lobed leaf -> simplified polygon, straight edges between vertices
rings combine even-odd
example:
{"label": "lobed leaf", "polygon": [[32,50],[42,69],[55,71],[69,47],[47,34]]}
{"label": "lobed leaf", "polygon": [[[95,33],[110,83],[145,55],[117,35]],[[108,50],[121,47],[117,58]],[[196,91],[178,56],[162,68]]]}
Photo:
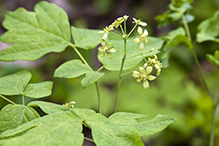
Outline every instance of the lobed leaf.
{"label": "lobed leaf", "polygon": [[7,130],[16,128],[17,127],[25,123],[33,120],[40,117],[38,113],[31,107],[29,107],[22,105],[14,105],[8,104],[8,105],[1,109],[0,116],[0,133]]}
{"label": "lobed leaf", "polygon": [[24,93],[24,95],[32,98],[40,98],[45,97],[51,95],[52,91],[51,92],[53,84],[53,82],[49,81],[48,81],[45,82],[28,84],[28,85],[25,90]]}
{"label": "lobed leaf", "polygon": [[[130,39],[127,40],[127,54],[123,69],[126,70],[130,69],[134,67],[139,63],[146,57],[151,56],[158,53],[160,48],[162,47],[163,42],[164,41],[158,38],[148,37],[147,36],[148,42],[145,46],[144,50],[140,51],[139,48],[139,43],[135,43],[134,40],[134,38]],[[102,59],[100,59],[100,53],[98,54],[98,58],[105,68],[109,70],[120,70],[121,66],[121,64],[123,57],[123,53],[122,55],[119,51],[115,51],[117,52],[112,53],[113,57],[112,59],[105,57]],[[124,47],[124,43],[122,39],[121,41],[115,40],[110,40],[110,43],[113,43],[113,46],[122,52],[123,52]],[[156,49],[152,52],[150,51],[152,48]],[[130,56],[135,56],[130,58],[129,58]]]}
{"label": "lobed leaf", "polygon": [[58,112],[68,111],[69,109],[65,106],[52,103],[43,101],[32,101],[34,102],[30,102],[28,105],[28,106],[33,107],[40,107],[44,113],[45,112],[47,114],[52,114]]}
{"label": "lobed leaf", "polygon": [[27,71],[19,71],[19,72],[9,75],[5,76],[0,78],[0,94],[7,95],[17,95],[22,94],[29,81],[31,77],[31,73]]}
{"label": "lobed leaf", "polygon": [[82,126],[80,121],[77,121],[77,120],[70,117],[67,113],[63,112],[60,114],[61,113],[56,113],[39,118],[27,123],[20,126],[15,129],[6,131],[0,134],[0,144],[4,146],[20,146],[21,144],[24,146],[35,146],[42,145],[40,146],[57,145],[69,146],[70,145],[81,146],[83,142]]}
{"label": "lobed leaf", "polygon": [[88,119],[85,121],[88,126],[91,127],[92,133],[93,138],[96,145],[101,146],[120,146],[124,145],[129,146],[142,146],[144,145],[139,136],[137,132],[133,127],[127,126],[122,126],[116,125],[109,121],[107,118],[100,114],[95,114],[97,115],[92,116]]}
{"label": "lobed leaf", "polygon": [[77,28],[73,26],[71,26],[71,30],[73,38],[75,44],[74,44],[75,46],[86,50],[90,50],[95,48],[100,42],[101,38],[101,35],[98,35],[98,31],[100,30],[88,29]]}
{"label": "lobed leaf", "polygon": [[75,59],[66,62],[61,65],[55,70],[54,77],[65,78],[73,78],[78,77],[82,75],[86,74],[85,78],[83,79],[81,83],[84,88],[90,84],[95,82],[96,81],[105,74],[103,73],[102,73],[94,71],[93,70],[90,66],[83,63],[81,62],[83,61]]}
{"label": "lobed leaf", "polygon": [[169,125],[175,121],[176,121],[176,119],[170,116],[166,115],[158,115],[154,118],[150,120],[146,121],[141,121],[140,123],[137,119],[145,117],[145,115],[130,113],[123,113],[119,112],[114,114],[109,117],[109,120],[113,122],[114,124],[132,127],[136,129],[140,137],[141,136],[151,135],[161,131],[164,129]]}
{"label": "lobed leaf", "polygon": [[199,33],[197,33],[197,42],[212,41],[219,42],[219,39],[217,38],[219,35],[219,10],[218,10],[214,13],[213,17],[207,19],[202,22],[198,25],[198,29]]}
{"label": "lobed leaf", "polygon": [[25,60],[36,60],[46,54],[50,52],[60,52],[64,50],[67,46],[71,45],[70,40],[70,28],[67,15],[64,10],[53,4],[49,3],[45,1],[40,1],[34,8],[35,12],[29,12],[23,8],[19,8],[13,12],[7,12],[5,15],[5,20],[3,21],[3,25],[8,31],[1,36],[0,40],[6,43],[12,43],[14,44],[4,49],[0,53],[0,60],[4,61]]}

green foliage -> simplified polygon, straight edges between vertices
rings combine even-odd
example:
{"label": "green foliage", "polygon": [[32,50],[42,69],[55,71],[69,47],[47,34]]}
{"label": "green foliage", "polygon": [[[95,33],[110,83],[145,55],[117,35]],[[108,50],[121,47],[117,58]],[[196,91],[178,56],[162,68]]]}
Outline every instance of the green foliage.
{"label": "green foliage", "polygon": [[214,54],[214,56],[210,54],[206,54],[206,56],[207,60],[218,68],[219,68],[219,52],[217,49]]}
{"label": "green foliage", "polygon": [[93,49],[100,43],[101,36],[97,34],[99,30],[95,30],[87,29],[77,28],[73,26],[71,26],[71,29],[74,42],[76,47],[77,47],[88,50]]}
{"label": "green foliage", "polygon": [[[124,65],[124,70],[127,70],[132,68],[139,64],[145,57],[152,56],[153,54],[157,54],[162,46],[163,42],[161,39],[152,37],[146,37],[148,38],[148,42],[145,46],[144,50],[140,50],[136,48],[139,48],[139,44],[134,43],[134,39],[128,39],[127,42],[127,59]],[[118,51],[114,53],[113,54],[113,59],[106,57],[101,60],[100,57],[101,54],[99,52],[98,56],[101,62],[105,67],[106,69],[114,71],[119,70],[120,70],[121,63],[122,57],[123,59],[123,54],[122,54]],[[108,41],[112,42],[114,47],[123,52],[124,50],[124,44],[122,40],[121,41],[115,40],[110,40]],[[156,49],[152,52],[150,51],[152,48]],[[132,57],[129,56],[134,56]]]}
{"label": "green foliage", "polygon": [[212,41],[219,42],[219,39],[217,38],[219,34],[219,10],[218,10],[214,13],[213,17],[207,19],[200,23],[198,27],[199,33],[197,33],[197,42],[201,42],[199,43],[206,41]]}
{"label": "green foliage", "polygon": [[22,71],[9,75],[5,76],[0,78],[0,94],[7,95],[22,95],[27,96],[33,98],[40,98],[45,97],[51,95],[52,92],[51,91],[53,83],[51,81],[47,81],[45,82],[28,84],[29,81],[31,77],[31,73],[27,71]]}
{"label": "green foliage", "polygon": [[[189,0],[172,0],[168,7],[168,10],[162,14],[155,17],[155,18],[158,22],[158,26],[160,27],[165,26],[173,22],[177,21],[182,18],[182,16],[192,8],[191,3],[193,1]],[[189,14],[187,14],[187,19],[191,21],[193,21],[194,18],[195,17]]]}
{"label": "green foliage", "polygon": [[180,27],[175,30],[173,30],[170,32],[163,38],[166,42],[166,43],[162,49],[163,52],[162,53],[161,59],[163,67],[168,67],[169,65],[168,61],[172,51],[173,51],[173,49],[179,45],[179,44],[184,43],[187,45],[190,50],[193,49],[193,45],[191,41],[189,40],[185,34],[185,30],[181,27]]}
{"label": "green foliage", "polygon": [[5,15],[5,19],[3,25],[8,31],[0,37],[0,40],[6,43],[12,43],[14,44],[6,48],[0,52],[0,60],[4,61],[25,60],[36,60],[46,54],[50,52],[59,52],[63,51],[66,47],[71,45],[70,40],[70,28],[67,15],[63,10],[54,4],[50,4],[44,1],[37,4],[34,8],[35,12],[28,12],[23,8],[19,8],[13,12],[7,12]]}
{"label": "green foliage", "polygon": [[7,105],[1,109],[0,116],[0,133],[7,130],[15,128],[23,124],[40,117],[38,113],[31,107],[29,107],[22,105],[13,105],[9,104]]}
{"label": "green foliage", "polygon": [[[102,115],[91,110],[87,109],[69,108],[71,109],[65,108],[64,110],[63,106],[50,103],[46,102],[39,101],[28,104],[31,106],[35,106],[39,105],[44,112],[49,113],[49,115],[33,120],[18,127],[12,130],[7,130],[0,134],[0,144],[5,145],[18,145],[22,143],[25,145],[49,145],[57,143],[64,145],[69,145],[73,144],[76,146],[82,145],[83,141],[82,128],[82,124],[91,128],[93,137],[96,144],[100,146],[121,145],[134,145],[138,146],[143,145],[140,136],[143,134],[140,132],[145,131],[140,128],[149,129],[150,134],[157,132],[161,130],[171,123],[175,121],[175,119],[169,116],[162,116],[160,115],[149,121],[145,121],[140,123],[136,122],[135,118],[144,117],[144,115],[137,114],[123,113],[117,113],[113,115],[108,119]],[[133,123],[125,124],[125,118],[128,122],[133,120]],[[159,116],[163,120],[158,120]]]}
{"label": "green foliage", "polygon": [[82,79],[81,84],[83,88],[84,88],[90,84],[95,82],[105,74],[103,73],[93,71],[93,69],[89,66],[85,64],[84,64],[79,60],[73,59],[75,60],[73,60],[66,62],[57,68],[54,74],[54,77],[67,78],[73,78],[86,74],[86,76]]}

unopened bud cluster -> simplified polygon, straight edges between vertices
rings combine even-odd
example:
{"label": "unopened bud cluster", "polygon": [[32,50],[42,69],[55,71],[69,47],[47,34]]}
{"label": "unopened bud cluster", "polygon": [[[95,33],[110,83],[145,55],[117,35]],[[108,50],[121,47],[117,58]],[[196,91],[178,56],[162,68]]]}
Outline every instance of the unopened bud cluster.
{"label": "unopened bud cluster", "polygon": [[69,108],[74,108],[74,104],[76,104],[76,102],[75,101],[71,101],[73,102],[63,104],[63,106],[65,106]]}

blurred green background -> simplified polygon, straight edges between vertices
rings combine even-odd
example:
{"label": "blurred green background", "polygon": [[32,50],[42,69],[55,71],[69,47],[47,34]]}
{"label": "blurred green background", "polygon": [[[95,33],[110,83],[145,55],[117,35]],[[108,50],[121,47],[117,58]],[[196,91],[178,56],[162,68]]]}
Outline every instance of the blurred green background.
{"label": "blurred green background", "polygon": [[[190,51],[183,45],[179,45],[173,52],[170,58],[170,66],[162,70],[161,74],[155,81],[150,84],[150,88],[146,90],[143,88],[141,83],[137,83],[131,75],[123,78],[118,110],[123,111],[145,114],[152,118],[159,114],[168,114],[175,117],[177,121],[160,133],[147,137],[143,138],[145,145],[150,146],[204,146],[208,145],[213,114],[212,102],[202,87],[199,80],[199,74]],[[107,25],[111,24],[115,19],[126,14],[131,17],[140,18],[148,23],[147,28],[150,36],[160,37],[165,35],[170,31],[182,25],[179,23],[175,23],[162,28],[158,28],[154,17],[166,11],[167,5],[171,2],[167,0],[156,0],[152,1],[146,0],[47,0],[56,4],[64,9],[68,13],[70,24],[77,27],[95,29],[101,29]],[[85,108],[89,108],[97,110],[97,95],[94,84],[83,89],[80,84],[81,78],[73,79],[53,79],[53,73],[57,67],[66,61],[78,57],[71,48],[67,48],[63,53],[51,53],[36,61],[28,62],[22,61],[18,61],[6,63],[0,61],[0,76],[7,75],[22,70],[29,70],[32,74],[31,83],[49,80],[54,81],[53,94],[49,97],[44,98],[41,100],[51,101],[60,104],[72,101],[77,101],[76,107]],[[119,73],[106,71],[105,76],[99,80],[102,109],[103,114],[108,116],[112,113],[114,108],[115,94]],[[206,42],[200,44],[196,44],[195,48],[205,74],[209,85],[217,97],[218,89],[219,73],[217,69],[206,60],[205,56],[206,52],[212,54],[218,47],[218,43]],[[193,41],[197,32],[197,27],[200,22],[211,16],[219,7],[219,0],[195,0],[193,3],[193,8],[190,13],[195,16],[195,20],[189,24]],[[12,11],[22,6],[28,10],[33,10],[34,6],[39,0],[0,0],[0,21],[2,25],[5,11]],[[97,69],[101,66],[96,57],[97,49],[89,51],[80,50],[88,61],[90,65]],[[218,108],[215,135],[215,145],[219,146],[219,110]],[[14,97],[8,97],[17,103],[21,103],[21,97]],[[0,98],[0,109],[8,103]],[[0,51],[8,45],[0,42]],[[6,31],[0,24],[0,35]],[[27,97],[26,102],[32,101]]]}

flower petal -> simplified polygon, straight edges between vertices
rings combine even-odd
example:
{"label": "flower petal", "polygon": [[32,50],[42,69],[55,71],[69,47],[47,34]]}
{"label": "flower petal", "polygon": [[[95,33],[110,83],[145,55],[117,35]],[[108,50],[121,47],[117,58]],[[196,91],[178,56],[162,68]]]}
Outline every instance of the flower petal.
{"label": "flower petal", "polygon": [[134,39],[135,44],[136,43],[139,43],[140,42],[139,38],[138,38]]}
{"label": "flower petal", "polygon": [[142,28],[139,26],[138,27],[137,32],[141,35],[143,32]]}
{"label": "flower petal", "polygon": [[139,70],[142,75],[146,74],[145,73],[145,69],[143,67],[139,67]]}
{"label": "flower petal", "polygon": [[143,87],[146,89],[149,88],[149,83],[146,79],[143,83]]}
{"label": "flower petal", "polygon": [[148,75],[150,76],[147,76],[147,79],[150,81],[152,81],[156,79],[156,77],[152,75]]}
{"label": "flower petal", "polygon": [[143,50],[144,48],[144,43],[141,42],[139,48],[139,50]]}
{"label": "flower petal", "polygon": [[146,68],[145,74],[146,72],[147,75],[151,73],[153,69],[153,67],[149,66]]}
{"label": "flower petal", "polygon": [[140,73],[137,71],[133,71],[133,72],[132,76],[136,78],[137,78],[141,77],[141,73]]}

